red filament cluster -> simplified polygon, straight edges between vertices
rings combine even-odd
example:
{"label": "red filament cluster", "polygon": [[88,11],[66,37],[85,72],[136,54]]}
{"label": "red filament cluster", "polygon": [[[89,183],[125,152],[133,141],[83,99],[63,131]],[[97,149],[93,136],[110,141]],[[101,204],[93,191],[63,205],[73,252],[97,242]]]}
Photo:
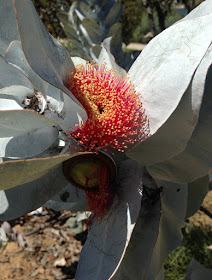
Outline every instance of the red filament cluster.
{"label": "red filament cluster", "polygon": [[101,170],[101,173],[99,177],[99,188],[97,189],[90,189],[85,187],[85,191],[89,208],[89,210],[93,212],[94,216],[94,217],[99,218],[103,217],[106,213],[111,205],[113,201],[114,195],[114,193],[110,186],[109,181],[109,174],[108,169],[105,165]]}
{"label": "red filament cluster", "polygon": [[78,65],[76,68],[76,72],[70,76],[68,81],[67,86],[73,94],[81,103],[89,116],[86,122],[78,126],[75,130],[67,131],[68,137],[76,139],[80,145],[84,146],[85,150],[90,151],[97,151],[102,148],[106,150],[110,147],[114,148],[119,151],[124,151],[128,144],[133,144],[139,136],[139,141],[146,137],[146,129],[145,131],[146,118],[139,96],[136,92],[132,84],[127,77],[120,76],[116,71],[107,69],[105,64],[101,65],[87,63],[86,65]]}

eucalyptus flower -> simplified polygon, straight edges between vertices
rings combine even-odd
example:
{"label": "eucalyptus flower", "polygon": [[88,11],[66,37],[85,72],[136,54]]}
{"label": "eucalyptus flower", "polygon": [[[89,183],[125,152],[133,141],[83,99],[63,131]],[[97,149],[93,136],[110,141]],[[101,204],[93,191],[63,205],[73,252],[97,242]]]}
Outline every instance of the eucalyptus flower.
{"label": "eucalyptus flower", "polygon": [[[89,64],[79,58],[71,59],[66,50],[46,31],[30,0],[2,0],[0,10],[0,61],[1,65],[0,116],[0,190],[0,220],[13,219],[37,208],[47,202],[48,206],[70,210],[92,210],[94,214],[91,219],[88,237],[81,254],[76,279],[163,279],[162,263],[170,252],[179,245],[182,239],[181,229],[185,218],[196,211],[207,190],[208,184],[208,174],[212,166],[211,123],[212,119],[211,80],[211,73],[212,48],[211,44],[212,8],[212,0],[205,1],[186,17],[154,38],[140,55],[130,69],[128,74],[116,64],[110,52],[103,46],[97,64]],[[142,185],[148,187],[142,193]]]}

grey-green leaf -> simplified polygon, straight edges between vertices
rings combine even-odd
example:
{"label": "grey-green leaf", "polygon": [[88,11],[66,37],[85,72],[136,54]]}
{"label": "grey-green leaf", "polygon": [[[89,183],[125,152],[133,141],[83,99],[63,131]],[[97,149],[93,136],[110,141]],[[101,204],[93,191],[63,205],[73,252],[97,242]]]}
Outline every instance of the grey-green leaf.
{"label": "grey-green leaf", "polygon": [[18,24],[22,45],[27,59],[32,68],[43,78],[56,86],[60,86],[66,79],[68,74],[74,70],[72,61],[70,57],[63,47],[49,34],[44,25],[37,14],[35,9],[31,1],[15,0],[14,2],[17,15]]}
{"label": "grey-green leaf", "polygon": [[52,198],[53,201],[58,202],[68,203],[72,202],[76,202],[80,200],[86,200],[86,198],[85,191],[82,190],[75,187],[70,184],[69,184],[59,192],[53,197]]}
{"label": "grey-green leaf", "polygon": [[162,213],[160,221],[159,229],[159,233],[157,239],[147,271],[146,270],[145,280],[150,280],[157,279],[157,277],[160,273],[164,261],[171,252],[181,244],[183,237],[181,230],[184,225],[184,221],[186,213],[187,201],[187,184],[176,184],[169,182],[161,181],[157,181],[159,187],[164,187],[161,195],[162,209]]}
{"label": "grey-green leaf", "polygon": [[[169,160],[153,165],[148,166],[148,170],[153,177],[167,180],[180,183],[185,182],[190,182],[195,180],[208,174],[212,166],[212,128],[212,98],[211,94],[212,90],[212,67],[210,67],[207,75],[204,94],[201,109],[200,111],[198,123],[184,151],[178,155]],[[209,51],[212,55],[212,45]]]}
{"label": "grey-green leaf", "polygon": [[118,21],[121,14],[122,8],[122,4],[119,2],[115,2],[111,9],[110,8],[110,12],[109,12],[105,21],[106,22],[104,22],[107,28],[112,25]]}
{"label": "grey-green leaf", "polygon": [[[116,275],[115,274],[114,280],[144,280],[145,276],[152,254],[159,232],[159,225],[161,214],[161,209],[160,196],[159,192],[158,187],[153,185],[144,182],[145,188],[142,199],[142,204],[138,220],[135,227],[128,247],[123,260]],[[144,180],[145,180],[145,174],[143,176]],[[149,193],[150,197],[147,197]]]}
{"label": "grey-green leaf", "polygon": [[83,34],[87,40],[88,42],[91,46],[95,44],[100,45],[102,40],[102,35],[101,30],[97,22],[89,18],[84,18],[82,21],[81,25],[80,23],[80,28]]}
{"label": "grey-green leaf", "polygon": [[191,18],[188,20],[178,22],[155,37],[145,48],[130,69],[129,73],[132,81],[136,89],[140,94],[149,122],[150,128],[150,134],[154,134],[166,121],[177,107],[188,86],[189,85],[194,73],[211,43],[211,36],[210,32],[212,24],[212,16],[205,11],[204,16],[195,19]]}
{"label": "grey-green leaf", "polygon": [[45,204],[46,207],[49,207],[57,211],[63,210],[74,211],[84,211],[88,210],[88,206],[87,201],[85,198],[84,200],[80,200],[75,202],[71,202],[67,203],[55,201],[51,200],[46,203]]}
{"label": "grey-green leaf", "polygon": [[208,269],[204,267],[204,266],[200,264],[193,258],[192,259],[189,265],[188,272],[187,276],[186,276],[185,280],[211,280],[212,278],[212,269]]}
{"label": "grey-green leaf", "polygon": [[44,176],[31,182],[24,184],[8,190],[0,191],[0,220],[9,220],[14,219],[34,210],[45,204],[49,200],[59,191],[68,183],[63,180],[63,175],[61,167],[58,167]]}
{"label": "grey-green leaf", "polygon": [[0,138],[0,157],[3,157],[16,159],[21,158],[21,159],[34,156],[39,154],[41,153],[50,147],[55,141],[58,137],[58,129],[55,127],[46,127],[44,128],[40,128],[33,132],[29,132],[24,134],[13,137],[8,137]]}
{"label": "grey-green leaf", "polygon": [[87,240],[82,250],[78,266],[76,278],[78,280],[102,280],[111,279],[116,272],[125,253],[127,247],[134,227],[139,213],[141,202],[141,189],[142,185],[141,180],[141,171],[136,162],[130,160],[122,161],[118,174],[116,184],[121,188],[117,188],[118,194],[114,199],[113,205],[110,208],[105,216],[100,219],[94,218],[89,231]]}
{"label": "grey-green leaf", "polygon": [[145,141],[136,147],[128,153],[129,156],[137,160],[142,164],[146,165],[164,161],[178,154],[184,150],[193,132],[198,121],[199,113],[202,101],[205,88],[205,84],[207,75],[212,59],[212,52],[210,47],[197,69],[189,86],[172,115],[169,118],[159,129],[155,134]]}
{"label": "grey-green leaf", "polygon": [[28,62],[22,49],[20,41],[13,41],[10,45],[5,55],[5,60],[9,63],[16,67],[26,75],[33,84],[34,88],[39,91],[45,96],[46,90],[48,83],[42,79],[41,78],[41,77],[34,72],[28,63]]}
{"label": "grey-green leaf", "polygon": [[54,169],[60,164],[64,161],[74,156],[74,154],[70,155],[61,155],[53,157],[41,158],[30,159],[22,160],[7,161],[0,164],[0,189],[3,190],[12,188],[16,186],[30,182],[39,178]]}
{"label": "grey-green leaf", "polygon": [[37,14],[35,9],[31,1],[14,0],[15,4],[16,11],[19,31],[21,39],[22,46],[26,57],[30,65],[34,71],[51,84],[59,88],[70,96],[73,101],[72,107],[70,110],[77,112],[82,116],[86,116],[86,113],[79,102],[70,92],[64,85],[67,81],[68,76],[75,70],[73,63],[68,53],[59,42],[50,35],[46,29],[44,25]]}
{"label": "grey-green leaf", "polygon": [[13,66],[8,64],[0,55],[0,88],[4,88],[10,86],[22,86],[27,88],[33,92],[34,90],[34,88],[32,84],[23,73]]}
{"label": "grey-green leaf", "polygon": [[203,177],[196,180],[196,181],[188,183],[188,195],[187,208],[186,217],[189,217],[193,215],[197,212],[201,205],[203,201],[209,190],[209,176],[207,175]]}
{"label": "grey-green leaf", "polygon": [[47,127],[51,127],[55,125],[58,125],[58,122],[56,122],[37,113],[33,111],[27,110],[1,110],[0,113],[0,137],[7,137],[16,136],[30,132],[31,132],[39,128]]}
{"label": "grey-green leaf", "polygon": [[116,63],[114,58],[112,54],[110,52],[105,46],[104,48],[104,43],[103,41],[103,46],[98,59],[98,64],[100,65],[104,63],[106,63],[107,70],[108,69],[112,69],[118,72],[118,74],[123,76],[125,77],[127,73],[126,72],[123,68],[122,68]]}
{"label": "grey-green leaf", "polygon": [[0,55],[4,55],[4,54],[8,47],[12,40],[19,40],[19,36],[16,19],[15,15],[15,11],[14,7],[13,0],[1,0],[0,11]]}

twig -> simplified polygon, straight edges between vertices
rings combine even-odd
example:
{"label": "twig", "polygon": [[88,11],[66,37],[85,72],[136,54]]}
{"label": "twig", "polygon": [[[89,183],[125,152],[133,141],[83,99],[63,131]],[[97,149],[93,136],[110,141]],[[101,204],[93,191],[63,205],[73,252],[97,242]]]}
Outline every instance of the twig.
{"label": "twig", "polygon": [[206,214],[208,216],[212,219],[212,213],[203,206],[200,206],[199,210]]}

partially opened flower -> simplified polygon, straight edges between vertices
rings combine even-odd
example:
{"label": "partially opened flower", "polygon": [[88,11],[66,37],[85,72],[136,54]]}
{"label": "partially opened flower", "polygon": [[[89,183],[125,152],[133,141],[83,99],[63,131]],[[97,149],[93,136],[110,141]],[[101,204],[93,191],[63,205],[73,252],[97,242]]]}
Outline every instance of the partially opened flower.
{"label": "partially opened flower", "polygon": [[[211,45],[212,6],[211,1],[206,1],[185,18],[166,30],[150,42],[132,66],[128,75],[115,62],[109,51],[103,46],[97,63],[89,64],[79,58],[71,59],[61,45],[49,35],[36,13],[31,2],[22,0],[3,0],[0,9],[1,18],[0,37],[1,88],[0,93],[0,189],[0,220],[12,219],[37,208],[47,202],[48,206],[70,210],[90,210],[94,213],[87,241],[82,252],[76,279],[155,279],[162,275],[161,266],[168,253],[180,243],[182,237],[180,232],[185,216],[194,212],[207,188],[208,180],[207,175],[212,167],[211,122]],[[187,207],[187,201],[192,199],[193,194],[204,187],[198,202]],[[142,183],[147,186],[150,192],[142,197]],[[164,193],[161,202],[159,190],[164,186]],[[133,231],[132,242],[125,253]],[[137,218],[138,222],[133,233]]]}

